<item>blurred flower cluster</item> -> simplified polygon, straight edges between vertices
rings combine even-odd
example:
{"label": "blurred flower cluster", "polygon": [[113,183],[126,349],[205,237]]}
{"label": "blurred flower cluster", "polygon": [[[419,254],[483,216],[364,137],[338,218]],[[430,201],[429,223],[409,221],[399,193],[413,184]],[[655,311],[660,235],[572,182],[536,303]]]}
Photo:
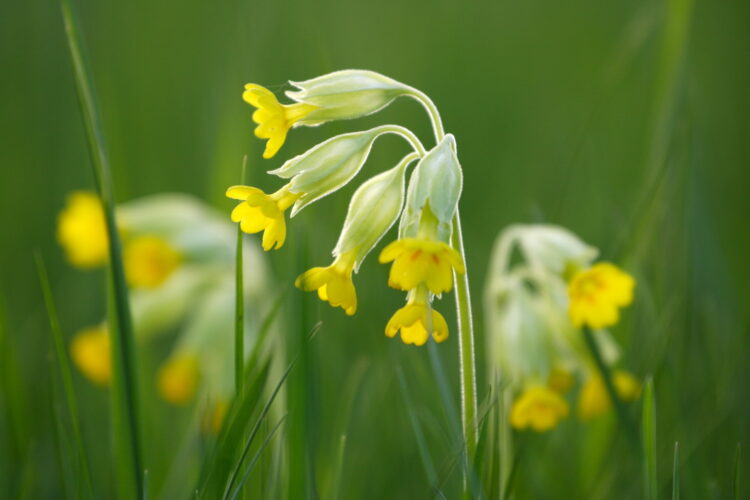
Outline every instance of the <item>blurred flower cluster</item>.
{"label": "blurred flower cluster", "polygon": [[[613,407],[605,384],[582,334],[581,328],[593,329],[604,363],[610,367],[615,367],[620,356],[619,347],[607,329],[619,321],[619,309],[632,302],[635,280],[611,263],[595,262],[599,250],[586,244],[565,228],[549,225],[513,225],[504,230],[498,238],[492,254],[485,297],[488,367],[499,372],[514,394],[509,416],[510,424],[517,429],[531,428],[539,433],[553,428],[570,413],[567,395],[577,386],[577,415],[585,421],[608,412]],[[634,376],[624,370],[614,369],[612,381],[620,400],[631,401],[639,396],[640,384]]]}
{"label": "blurred flower cluster", "polygon": [[[357,310],[357,296],[353,278],[365,258],[396,221],[400,219],[398,239],[385,247],[379,257],[381,263],[392,263],[388,284],[407,293],[406,304],[393,315],[384,331],[391,338],[400,332],[402,342],[422,346],[431,336],[439,343],[448,337],[448,326],[443,316],[432,308],[433,297],[452,290],[454,275],[465,273],[463,258],[451,244],[452,226],[462,187],[462,171],[456,155],[456,144],[452,135],[443,133],[437,112],[429,98],[416,89],[371,71],[344,70],[301,82],[290,82],[298,90],[285,92],[294,103],[282,105],[271,91],[256,84],[246,84],[243,99],[254,108],[255,136],[267,140],[263,158],[271,158],[280,150],[291,127],[316,126],[329,121],[352,119],[378,112],[401,96],[415,98],[427,109],[436,130],[436,145],[428,151],[410,130],[398,125],[383,125],[367,130],[334,136],[286,162],[269,173],[285,180],[285,184],[270,195],[252,186],[232,186],[227,191],[227,196],[240,202],[231,213],[231,219],[246,233],[263,233],[262,245],[265,250],[281,248],[287,238],[285,211],[291,208],[291,217],[312,203],[334,192],[353,180],[365,163],[374,144],[379,137],[390,134],[403,138],[412,149],[394,167],[373,177],[361,184],[352,197],[339,239],[333,251],[333,261],[329,266],[312,268],[299,276],[295,283],[300,289],[317,292],[320,299],[352,316]],[[416,161],[407,186],[405,182],[409,166]]]}
{"label": "blurred flower cluster", "polygon": [[[187,405],[197,397],[211,406],[209,418],[217,426],[233,390],[232,372],[225,366],[233,357],[235,274],[232,265],[236,243],[236,230],[223,216],[199,200],[184,194],[159,194],[131,201],[117,207],[118,229],[123,239],[123,259],[130,296],[136,339],[141,345],[162,334],[174,334],[173,348],[155,376],[159,394],[167,401],[177,405]],[[101,203],[94,193],[79,191],[70,194],[58,220],[58,239],[70,264],[80,269],[91,269],[107,265],[108,243]],[[70,346],[72,359],[81,372],[96,384],[109,385],[111,372],[110,340],[106,322],[82,329],[73,339]],[[246,301],[246,355],[253,346],[253,335],[270,309],[268,291],[270,278],[264,256],[256,248],[245,248],[244,296]]]}

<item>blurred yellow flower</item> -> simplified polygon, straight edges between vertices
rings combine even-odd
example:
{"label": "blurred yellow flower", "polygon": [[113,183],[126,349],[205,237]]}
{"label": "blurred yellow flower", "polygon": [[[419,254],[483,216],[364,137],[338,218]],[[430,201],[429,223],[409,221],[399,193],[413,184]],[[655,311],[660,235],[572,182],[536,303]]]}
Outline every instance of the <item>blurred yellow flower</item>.
{"label": "blurred yellow flower", "polygon": [[157,383],[159,392],[163,399],[170,403],[177,405],[184,405],[190,402],[194,396],[197,388],[199,377],[199,369],[198,360],[196,355],[187,353],[188,354],[180,354],[172,357],[161,367],[157,376]]}
{"label": "blurred yellow flower", "polygon": [[517,429],[525,429],[530,427],[537,432],[543,432],[553,428],[570,413],[568,404],[560,394],[549,388],[542,386],[532,386],[525,390],[513,403],[510,414],[511,425]]}
{"label": "blurred yellow flower", "polygon": [[[608,412],[612,407],[612,403],[603,380],[599,375],[591,375],[587,380],[583,386],[580,393],[578,403],[578,414],[581,419],[588,420],[596,417]],[[640,383],[633,375],[625,371],[618,370],[613,373],[612,377],[612,381],[619,398],[623,401],[629,402],[635,400],[639,397],[641,388]]]}
{"label": "blurred yellow flower", "polygon": [[106,325],[101,325],[82,330],[75,335],[70,345],[70,351],[73,362],[83,374],[93,382],[104,386],[109,385],[111,378],[111,362],[110,339]]}
{"label": "blurred yellow flower", "polygon": [[275,95],[267,89],[259,85],[250,83],[245,85],[245,90],[242,97],[248,103],[258,109],[253,114],[253,121],[258,124],[255,130],[256,137],[263,139],[268,139],[264,153],[263,158],[269,159],[277,153],[285,141],[288,130],[298,121],[319,107],[304,103],[297,103],[289,105],[281,105]]}
{"label": "blurred yellow flower", "polygon": [[287,185],[270,195],[257,188],[249,186],[231,186],[226,193],[227,197],[243,201],[232,210],[231,217],[232,222],[239,222],[242,231],[251,234],[263,231],[262,246],[267,251],[272,248],[279,249],[284,244],[286,236],[286,223],[283,212],[290,207],[302,194],[291,193]]}
{"label": "blurred yellow flower", "polygon": [[126,242],[123,255],[126,277],[129,284],[134,287],[143,288],[157,288],[164,282],[181,263],[182,257],[167,241],[155,236],[147,235],[132,238]]}
{"label": "blurred yellow flower", "polygon": [[415,238],[403,238],[391,243],[384,248],[379,257],[380,263],[387,263],[393,261],[389,276],[389,286],[398,289],[408,291],[424,283],[432,293],[437,294],[450,291],[453,285],[453,271],[463,275],[465,269],[460,256],[457,251],[444,242]]}
{"label": "blurred yellow flower", "polygon": [[229,406],[226,400],[220,399],[211,405],[203,417],[201,429],[204,434],[210,434],[217,435],[221,429],[228,410]]}
{"label": "blurred yellow flower", "polygon": [[548,377],[547,384],[549,388],[559,393],[563,394],[569,391],[573,385],[575,381],[572,373],[566,370],[559,368],[553,368],[550,372]]}
{"label": "blurred yellow flower", "polygon": [[58,217],[57,239],[64,249],[67,259],[72,265],[82,268],[94,268],[104,265],[108,258],[108,239],[103,211],[100,199],[93,193],[82,191],[77,191],[68,195],[66,206],[60,213]]}
{"label": "blurred yellow flower", "polygon": [[349,315],[353,315],[357,308],[357,300],[356,291],[352,279],[352,274],[357,254],[353,251],[343,253],[336,257],[333,263],[327,267],[315,267],[305,272],[296,279],[295,286],[306,291],[312,291],[317,290],[319,298],[324,301],[328,301],[332,307],[341,307]]}
{"label": "blurred yellow flower", "polygon": [[392,338],[400,331],[401,339],[405,344],[424,345],[429,337],[428,322],[429,318],[428,314],[431,313],[432,337],[437,342],[441,342],[448,338],[448,326],[443,316],[437,311],[428,306],[425,299],[411,298],[407,304],[395,312],[387,324],[385,334]]}
{"label": "blurred yellow flower", "polygon": [[585,325],[593,329],[602,329],[616,324],[619,319],[619,308],[629,305],[633,299],[633,290],[636,282],[631,276],[610,263],[602,262],[578,273],[572,278],[568,287],[568,292],[570,300],[569,313],[572,322],[577,328]]}

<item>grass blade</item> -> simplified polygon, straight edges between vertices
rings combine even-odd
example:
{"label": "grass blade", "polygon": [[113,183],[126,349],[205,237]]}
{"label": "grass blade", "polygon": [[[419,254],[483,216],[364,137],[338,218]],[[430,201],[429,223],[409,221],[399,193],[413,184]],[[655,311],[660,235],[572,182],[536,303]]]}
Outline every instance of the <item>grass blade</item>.
{"label": "grass blade", "polygon": [[397,374],[402,394],[406,405],[410,423],[413,431],[420,456],[428,481],[433,488],[436,488],[437,482],[436,470],[428,449],[422,428],[416,416],[414,405],[408,391],[406,380],[400,365],[397,369]]}
{"label": "grass blade", "polygon": [[140,441],[138,395],[136,372],[135,348],[127,287],[125,279],[122,255],[115,215],[115,208],[110,169],[105,142],[93,89],[92,79],[84,58],[78,26],[69,0],[61,0],[62,14],[73,67],[74,79],[90,153],[92,167],[97,189],[102,202],[109,244],[108,288],[110,329],[113,365],[112,382],[112,409],[118,489],[123,498],[142,498],[143,492],[141,446]]}
{"label": "grass blade", "polygon": [[[237,226],[237,237],[235,263],[235,347],[235,391],[238,395],[241,391],[244,378],[244,309],[244,278],[243,255],[243,232],[239,223]],[[241,183],[244,184],[247,159],[247,155],[244,155],[242,164]]]}
{"label": "grass blade", "polygon": [[673,463],[673,481],[672,496],[672,500],[679,500],[680,494],[679,466],[679,442],[675,442],[674,450]]}
{"label": "grass blade", "polygon": [[69,361],[66,352],[62,333],[45,265],[40,254],[36,251],[34,255],[37,268],[37,272],[51,329],[57,367],[65,396],[65,402],[72,429],[75,455],[74,465],[77,478],[76,483],[77,487],[83,489],[77,491],[76,497],[93,498],[93,493],[88,460],[80,430],[78,412]]}
{"label": "grass blade", "polygon": [[642,423],[642,427],[644,475],[644,498],[647,500],[657,500],[656,456],[656,429],[655,425],[656,417],[655,401],[654,394],[653,380],[650,376],[645,384],[643,403]]}
{"label": "grass blade", "polygon": [[[230,497],[230,500],[234,500],[241,491],[255,465],[260,457],[261,456],[276,433],[286,419],[287,415],[286,413],[270,431],[258,450],[249,463],[244,474],[237,487]],[[249,446],[250,442],[246,445]]]}

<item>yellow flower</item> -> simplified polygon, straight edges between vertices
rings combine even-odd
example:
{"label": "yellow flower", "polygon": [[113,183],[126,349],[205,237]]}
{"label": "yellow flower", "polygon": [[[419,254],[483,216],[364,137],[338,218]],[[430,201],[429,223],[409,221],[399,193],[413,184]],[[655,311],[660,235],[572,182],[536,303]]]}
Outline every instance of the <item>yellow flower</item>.
{"label": "yellow flower", "polygon": [[[608,412],[612,408],[612,403],[603,380],[599,375],[591,375],[582,387],[579,397],[578,404],[578,414],[581,419],[588,420]],[[620,399],[627,402],[636,400],[639,396],[640,392],[640,383],[633,375],[627,372],[618,370],[613,373],[612,380],[616,391]]]}
{"label": "yellow flower", "polygon": [[253,114],[253,119],[258,125],[255,130],[256,137],[268,140],[262,157],[268,159],[275,155],[284,143],[288,130],[298,121],[319,107],[310,104],[302,103],[287,105],[280,104],[275,95],[267,89],[257,84],[246,84],[242,98],[248,103],[258,109]]}
{"label": "yellow flower", "polygon": [[379,257],[381,263],[393,262],[389,276],[389,286],[398,289],[408,291],[424,283],[432,293],[437,294],[450,291],[453,285],[453,271],[463,275],[465,269],[463,263],[457,251],[443,242],[416,238],[404,238],[391,243],[384,248]]}
{"label": "yellow flower", "polygon": [[182,256],[164,240],[155,236],[140,236],[127,241],[123,254],[123,258],[126,276],[129,284],[134,287],[147,288],[156,288],[162,284],[180,264]]}
{"label": "yellow flower", "polygon": [[329,267],[317,267],[310,269],[298,277],[295,282],[295,286],[306,291],[312,291],[317,290],[319,298],[324,301],[328,301],[332,307],[342,307],[348,316],[356,313],[357,303],[356,291],[352,279],[352,274],[355,262],[355,253],[351,251],[338,255]]}
{"label": "yellow flower", "polygon": [[425,300],[411,299],[406,305],[395,312],[387,324],[385,334],[389,337],[393,338],[400,329],[401,340],[406,344],[413,344],[417,346],[424,345],[427,341],[429,336],[428,329],[428,313],[431,312],[432,334],[433,339],[438,343],[444,341],[448,336],[448,326],[443,316],[437,311],[428,306]]}
{"label": "yellow flower", "polygon": [[94,383],[104,386],[109,385],[111,378],[111,363],[110,338],[107,329],[105,325],[101,325],[82,330],[75,335],[70,345],[70,351],[73,361],[80,371]]}
{"label": "yellow flower", "polygon": [[288,184],[269,196],[258,188],[247,186],[234,186],[229,188],[226,193],[227,197],[243,201],[234,208],[231,214],[231,221],[240,223],[241,230],[251,234],[263,231],[262,246],[267,251],[273,248],[280,249],[286,239],[286,223],[283,212],[290,207],[301,195],[301,193],[290,193]]}
{"label": "yellow flower", "polygon": [[547,384],[549,388],[559,393],[563,394],[569,391],[573,385],[574,381],[573,375],[569,371],[559,368],[553,368],[550,372],[547,380]]}
{"label": "yellow flower", "polygon": [[612,264],[603,262],[596,264],[590,268],[580,272],[573,277],[568,288],[568,292],[570,300],[569,313],[572,322],[577,328],[586,325],[593,329],[600,329],[616,324],[619,319],[619,308],[627,306],[632,302],[635,279]]}
{"label": "yellow flower", "polygon": [[532,386],[524,391],[513,403],[510,414],[511,425],[517,429],[525,429],[530,427],[537,432],[543,432],[554,428],[569,412],[569,405],[560,394],[549,388],[541,386]]}
{"label": "yellow flower", "polygon": [[182,354],[171,357],[160,369],[157,378],[158,390],[164,400],[176,405],[185,405],[191,401],[196,391],[199,378],[199,369],[198,360],[196,356],[192,354]]}
{"label": "yellow flower", "polygon": [[201,429],[204,434],[210,434],[217,435],[221,429],[225,419],[229,406],[226,400],[220,399],[215,402],[207,411],[204,415],[202,421]]}
{"label": "yellow flower", "polygon": [[68,196],[66,206],[60,213],[58,217],[57,239],[64,249],[68,260],[72,265],[82,268],[94,268],[105,264],[108,258],[108,239],[104,215],[100,199],[91,192],[78,191],[72,193]]}

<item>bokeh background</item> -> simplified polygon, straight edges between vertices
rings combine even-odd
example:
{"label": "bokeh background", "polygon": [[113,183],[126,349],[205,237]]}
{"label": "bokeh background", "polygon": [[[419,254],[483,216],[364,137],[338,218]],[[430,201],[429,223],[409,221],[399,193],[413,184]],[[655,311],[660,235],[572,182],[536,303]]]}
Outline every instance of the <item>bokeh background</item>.
{"label": "bokeh background", "polygon": [[[343,68],[372,69],[426,91],[440,108],[447,130],[456,136],[465,179],[461,208],[476,321],[480,398],[488,393],[481,301],[489,254],[498,231],[513,222],[550,222],[566,226],[638,278],[638,299],[614,334],[624,347],[624,365],[640,377],[653,375],[656,387],[658,466],[662,494],[670,490],[673,443],[680,441],[683,498],[726,498],[731,490],[736,443],[750,443],[749,237],[750,177],[750,3],[743,0],[594,1],[590,0],[357,2],[153,1],[127,2],[76,2],[98,95],[118,202],[165,191],[192,193],[228,213],[233,203],[223,197],[226,186],[239,182],[242,156],[248,154],[248,182],[270,190],[281,182],[263,173],[333,134],[387,122],[406,124],[430,144],[429,122],[417,103],[403,99],[374,117],[295,130],[274,160],[261,159],[263,143],[252,136],[251,109],[240,98],[245,82],[256,82],[281,92],[287,80],[301,80]],[[10,2],[0,3],[0,232],[0,300],[6,332],[0,366],[0,496],[24,483],[31,498],[54,498],[60,487],[49,407],[50,337],[31,251],[37,248],[46,260],[65,335],[99,320],[105,303],[104,273],[76,271],[67,265],[55,240],[56,217],[69,191],[94,187],[58,4],[54,1]],[[305,407],[289,409],[301,425],[295,433],[298,480],[324,496],[343,428],[348,436],[340,498],[427,498],[432,496],[396,373],[402,369],[437,470],[444,471],[455,457],[427,351],[383,337],[383,325],[402,301],[402,294],[386,287],[387,268],[370,257],[356,279],[361,307],[353,319],[306,296],[304,316],[291,306],[284,311],[286,324],[324,322],[293,382],[303,389]],[[526,436],[514,489],[519,498],[639,498],[641,464],[609,420],[583,425],[572,418],[552,433]],[[292,282],[305,266],[327,264],[356,182],[295,217],[286,247],[268,256],[278,285],[268,293],[300,301]],[[94,460],[99,491],[116,491],[109,478],[108,395],[76,374],[85,439]],[[393,165],[406,148],[393,138],[380,140],[360,179]],[[457,335],[437,348],[458,407]],[[157,489],[163,482],[171,444],[168,434],[147,453]],[[9,393],[26,401],[28,411],[15,423]],[[151,430],[183,415],[164,406]],[[455,470],[445,479],[449,499],[461,486]],[[453,321],[453,296],[445,296],[436,306]],[[347,384],[359,373],[351,402],[345,397]]]}

